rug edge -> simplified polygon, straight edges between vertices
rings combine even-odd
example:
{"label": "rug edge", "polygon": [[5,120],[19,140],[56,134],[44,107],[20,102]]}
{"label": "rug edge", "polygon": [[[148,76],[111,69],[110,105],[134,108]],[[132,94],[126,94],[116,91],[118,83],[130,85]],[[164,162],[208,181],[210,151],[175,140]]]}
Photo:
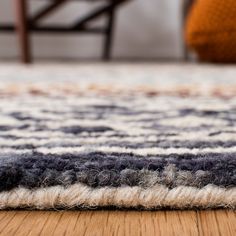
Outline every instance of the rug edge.
{"label": "rug edge", "polygon": [[79,208],[92,209],[100,207],[132,208],[148,209],[146,210],[167,208],[176,209],[196,209],[221,208],[236,209],[236,189],[235,187],[227,189],[212,185],[208,185],[200,189],[194,187],[182,186],[170,189],[163,185],[159,185],[146,189],[139,187],[121,187],[117,188],[111,187],[107,187],[94,189],[82,184],[75,184],[68,187],[56,186],[31,190],[21,187],[8,191],[0,193],[0,209],[6,209],[25,208],[45,210],[48,209],[70,209]]}

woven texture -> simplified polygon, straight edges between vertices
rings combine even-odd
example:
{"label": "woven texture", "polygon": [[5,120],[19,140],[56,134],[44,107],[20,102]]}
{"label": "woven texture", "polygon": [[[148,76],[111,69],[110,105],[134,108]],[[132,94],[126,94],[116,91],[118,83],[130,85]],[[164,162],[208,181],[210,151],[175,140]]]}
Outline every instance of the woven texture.
{"label": "woven texture", "polygon": [[236,62],[236,2],[233,0],[221,1],[223,0],[197,0],[193,5],[187,20],[186,33],[186,37],[187,43],[198,55],[200,60],[204,61],[221,62]]}
{"label": "woven texture", "polygon": [[163,64],[118,64],[81,64],[36,65],[27,67],[5,64],[0,67],[0,208],[54,209],[87,208],[91,209],[108,207],[146,209],[176,208],[180,209],[225,207],[226,208],[236,208],[236,132],[235,128],[236,118],[236,70],[234,66],[207,66]]}
{"label": "woven texture", "polygon": [[60,83],[55,82],[50,85],[46,81],[29,85],[21,82],[3,83],[0,87],[0,148],[0,208],[29,208],[37,209],[110,207],[143,209],[174,208],[213,208],[217,207],[236,208],[236,97],[220,86],[216,87],[200,88],[197,92],[191,84],[181,89],[181,85],[162,89],[158,86],[151,89],[146,87],[126,87],[88,85],[83,87],[78,83]]}

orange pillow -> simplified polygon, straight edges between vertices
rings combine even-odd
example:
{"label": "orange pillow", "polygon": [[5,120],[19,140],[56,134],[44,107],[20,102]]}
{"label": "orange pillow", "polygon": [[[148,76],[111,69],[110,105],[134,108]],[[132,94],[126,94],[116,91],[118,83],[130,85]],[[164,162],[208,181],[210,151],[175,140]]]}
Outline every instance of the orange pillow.
{"label": "orange pillow", "polygon": [[187,45],[194,50],[202,61],[223,62],[236,62],[236,0],[196,0],[191,9],[189,14],[187,18],[186,27],[186,37]]}

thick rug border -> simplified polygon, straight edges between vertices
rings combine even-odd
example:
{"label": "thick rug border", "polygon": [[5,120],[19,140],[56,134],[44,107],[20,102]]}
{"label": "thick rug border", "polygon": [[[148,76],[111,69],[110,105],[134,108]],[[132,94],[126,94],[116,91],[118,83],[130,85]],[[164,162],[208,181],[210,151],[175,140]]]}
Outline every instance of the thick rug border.
{"label": "thick rug border", "polygon": [[117,188],[111,187],[97,188],[93,188],[80,184],[75,184],[68,187],[58,186],[30,190],[25,188],[18,188],[0,193],[0,209],[6,209],[25,208],[46,210],[47,209],[73,209],[77,208],[94,209],[102,207],[133,208],[147,209],[147,210],[164,208],[181,209],[188,209],[199,208],[203,209],[212,208],[221,208],[236,209],[236,187],[228,189],[210,185],[200,189],[194,187],[180,186],[173,189],[169,189],[163,185],[159,185],[146,189],[139,187],[121,187]]}

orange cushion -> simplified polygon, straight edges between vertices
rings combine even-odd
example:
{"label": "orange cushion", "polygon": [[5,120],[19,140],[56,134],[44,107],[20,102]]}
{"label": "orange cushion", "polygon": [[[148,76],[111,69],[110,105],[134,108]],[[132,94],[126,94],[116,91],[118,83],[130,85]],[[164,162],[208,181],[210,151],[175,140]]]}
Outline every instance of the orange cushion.
{"label": "orange cushion", "polygon": [[186,37],[187,45],[193,49],[198,55],[200,60],[204,61],[221,62],[236,62],[236,0],[196,0],[187,18],[186,29]]}

